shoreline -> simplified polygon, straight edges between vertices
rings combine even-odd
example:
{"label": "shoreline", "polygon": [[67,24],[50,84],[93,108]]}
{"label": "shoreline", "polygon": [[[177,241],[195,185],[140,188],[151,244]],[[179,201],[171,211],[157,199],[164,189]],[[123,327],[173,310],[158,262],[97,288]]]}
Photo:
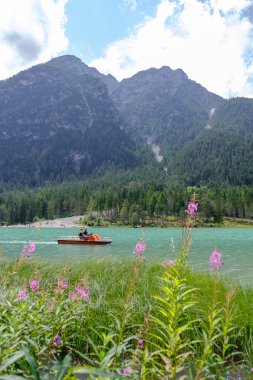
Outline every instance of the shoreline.
{"label": "shoreline", "polygon": [[82,215],[78,215],[80,216],[76,216],[61,218],[59,218],[51,220],[44,220],[39,222],[35,222],[24,225],[25,224],[10,225],[5,227],[15,227],[20,228],[18,227],[37,228],[46,228],[44,227],[51,228],[61,228],[59,227],[68,228],[74,228],[72,227],[80,228],[81,225],[80,220],[82,217]]}
{"label": "shoreline", "polygon": [[[58,218],[50,220],[43,220],[38,222],[34,222],[25,224],[19,224],[4,226],[2,227],[17,227],[17,228],[21,227],[25,228],[75,228],[73,227],[79,228],[84,226],[81,222],[83,215],[79,215],[75,216],[61,218]],[[219,224],[193,225],[192,228],[253,228],[253,223],[246,222],[242,223],[237,220],[231,221],[226,218],[223,224]],[[158,225],[148,226],[154,228],[158,227],[163,228],[171,228],[173,227],[177,228],[181,228],[185,226],[171,223],[171,225]],[[146,228],[147,226],[116,225],[112,225],[105,226],[113,228],[118,227]]]}

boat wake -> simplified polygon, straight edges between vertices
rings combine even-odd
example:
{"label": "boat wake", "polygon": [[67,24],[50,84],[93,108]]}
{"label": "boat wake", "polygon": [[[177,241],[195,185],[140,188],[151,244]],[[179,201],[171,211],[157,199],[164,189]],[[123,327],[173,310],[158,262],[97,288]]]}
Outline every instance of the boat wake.
{"label": "boat wake", "polygon": [[[23,241],[17,240],[9,241],[5,240],[7,241],[0,241],[0,244],[26,244],[28,243],[27,241]],[[53,242],[43,241],[42,241],[34,241],[32,242],[36,245],[55,245],[58,243],[54,241]]]}

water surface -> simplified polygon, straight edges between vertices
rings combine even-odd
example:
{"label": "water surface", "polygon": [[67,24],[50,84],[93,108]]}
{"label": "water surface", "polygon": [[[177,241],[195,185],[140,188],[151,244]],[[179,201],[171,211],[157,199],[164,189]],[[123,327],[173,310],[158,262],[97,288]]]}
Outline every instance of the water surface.
{"label": "water surface", "polygon": [[[132,259],[132,251],[138,239],[144,237],[147,244],[147,248],[145,254],[148,260],[153,260],[161,264],[165,258],[174,258],[179,254],[182,243],[182,228],[176,228],[90,228],[89,232],[93,232],[105,237],[111,237],[113,240],[112,244],[103,246],[88,246],[58,245],[57,240],[60,236],[73,235],[77,235],[79,228],[58,228],[0,227],[0,251],[4,259],[9,259],[18,258],[24,245],[30,240],[36,242],[36,252],[33,260],[41,260],[58,262],[71,261],[77,262],[87,260],[96,257],[102,258],[107,257],[123,257]],[[193,267],[199,270],[209,271],[209,257],[215,246],[222,253],[225,264],[222,270],[225,277],[245,283],[253,284],[253,229],[233,228],[197,228],[192,230],[192,245],[190,253],[190,262]],[[174,253],[172,246],[175,246]]]}

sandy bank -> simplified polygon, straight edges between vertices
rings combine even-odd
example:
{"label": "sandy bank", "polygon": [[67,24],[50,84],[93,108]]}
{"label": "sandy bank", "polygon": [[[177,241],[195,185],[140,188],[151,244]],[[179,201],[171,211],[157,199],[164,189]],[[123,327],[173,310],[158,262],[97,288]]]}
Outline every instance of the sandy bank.
{"label": "sandy bank", "polygon": [[82,216],[80,214],[79,216],[75,216],[50,220],[41,221],[41,222],[32,223],[25,225],[20,224],[12,226],[10,227],[59,227],[57,228],[62,227],[80,227],[80,223],[79,222]]}

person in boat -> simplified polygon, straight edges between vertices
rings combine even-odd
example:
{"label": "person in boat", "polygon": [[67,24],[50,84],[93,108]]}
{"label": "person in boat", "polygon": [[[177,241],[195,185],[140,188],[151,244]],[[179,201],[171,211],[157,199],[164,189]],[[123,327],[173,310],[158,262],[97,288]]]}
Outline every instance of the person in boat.
{"label": "person in boat", "polygon": [[78,235],[79,238],[83,238],[84,236],[84,231],[81,227],[79,234]]}
{"label": "person in boat", "polygon": [[79,239],[83,239],[87,240],[89,237],[90,236],[94,234],[91,233],[90,235],[88,232],[87,227],[83,228],[85,229],[81,229],[78,235]]}
{"label": "person in boat", "polygon": [[91,234],[89,234],[88,231],[86,226],[83,232],[83,237],[87,237]]}

